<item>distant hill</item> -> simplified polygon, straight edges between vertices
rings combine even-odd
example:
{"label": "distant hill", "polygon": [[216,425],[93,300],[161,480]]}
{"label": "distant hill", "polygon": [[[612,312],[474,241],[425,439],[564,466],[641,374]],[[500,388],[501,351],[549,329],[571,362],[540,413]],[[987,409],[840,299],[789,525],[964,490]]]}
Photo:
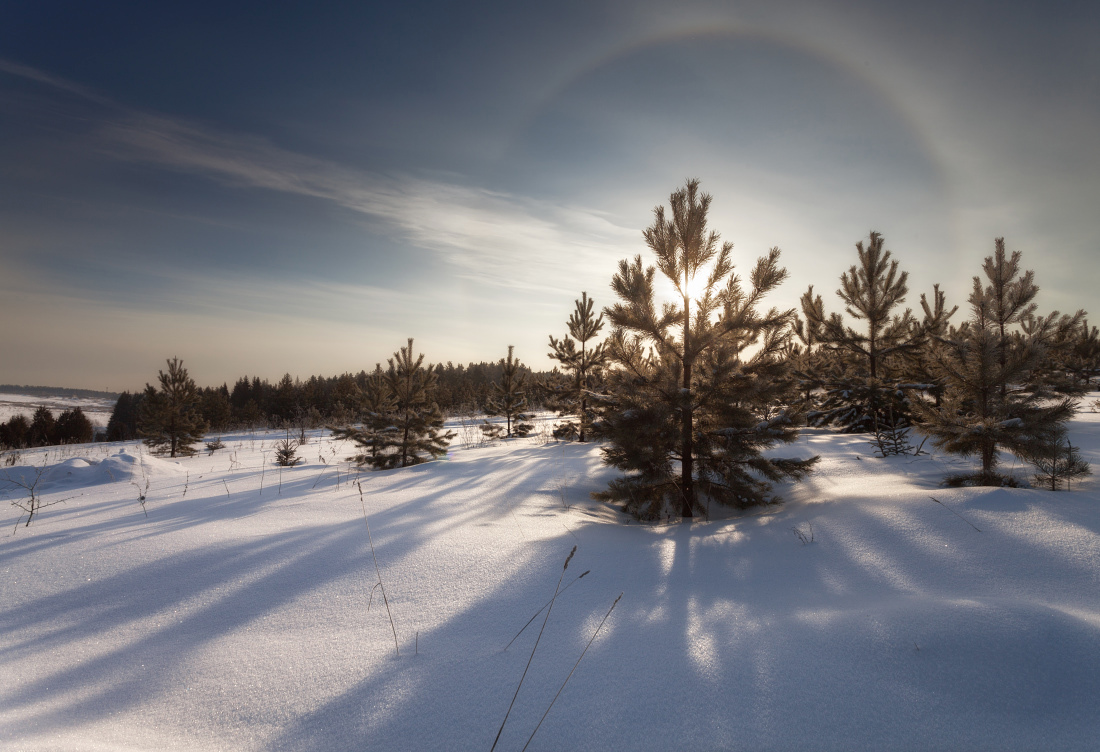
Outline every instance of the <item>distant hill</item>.
{"label": "distant hill", "polygon": [[0,384],[0,393],[19,394],[38,397],[47,397],[105,399],[117,400],[119,393],[84,389],[20,385]]}

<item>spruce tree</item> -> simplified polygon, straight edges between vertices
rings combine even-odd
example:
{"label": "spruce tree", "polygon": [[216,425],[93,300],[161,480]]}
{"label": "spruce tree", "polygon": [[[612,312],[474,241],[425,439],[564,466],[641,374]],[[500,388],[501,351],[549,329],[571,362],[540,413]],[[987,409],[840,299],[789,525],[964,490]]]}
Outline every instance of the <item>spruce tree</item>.
{"label": "spruce tree", "polygon": [[158,371],[159,391],[148,383],[142,397],[139,424],[139,432],[145,443],[156,451],[167,451],[172,458],[180,454],[191,455],[194,451],[190,445],[202,439],[206,426],[198,410],[199,395],[195,382],[190,378],[182,361],[175,357],[167,360],[168,372]]}
{"label": "spruce tree", "polygon": [[[996,472],[1000,450],[1007,449],[1022,456],[1039,455],[1061,440],[1065,424],[1075,411],[1072,399],[1059,395],[1035,377],[1048,354],[1044,341],[1048,326],[1033,327],[1031,333],[1010,328],[1035,312],[1033,300],[1038,291],[1032,271],[1019,274],[1019,251],[1006,260],[1003,239],[997,238],[994,255],[986,258],[982,268],[988,282],[984,286],[980,277],[973,277],[969,320],[938,339],[940,346],[930,351],[934,366],[946,383],[946,395],[939,407],[916,402],[914,407],[921,429],[931,436],[934,444],[949,452],[981,459],[978,473],[950,478],[948,482],[998,486],[1013,480]],[[1044,320],[1050,323],[1057,319],[1057,312]]]}
{"label": "spruce tree", "polygon": [[[706,228],[711,197],[699,191],[698,180],[692,180],[670,197],[671,217],[667,217],[663,206],[656,207],[654,223],[642,233],[658,264],[644,267],[641,256],[621,261],[611,286],[620,300],[604,312],[614,327],[608,347],[614,367],[609,375],[610,396],[601,409],[600,433],[608,439],[603,459],[628,474],[612,482],[608,491],[594,496],[623,503],[624,508],[641,518],[654,519],[673,512],[690,519],[712,501],[741,507],[769,501],[770,481],[803,476],[817,460],[765,459],[763,449],[797,438],[790,412],[783,410],[764,416],[792,385],[781,357],[794,311],[758,313],[759,300],[788,276],[779,264],[777,247],[758,260],[750,276],[750,289],[746,292],[733,272],[732,243],[719,243],[719,234]],[[677,302],[658,306],[654,278],[658,269],[677,290]]]}
{"label": "spruce tree", "polygon": [[609,358],[603,342],[588,344],[597,336],[604,326],[602,313],[598,316],[594,315],[592,300],[582,290],[582,298],[575,301],[575,309],[567,322],[568,333],[559,340],[550,335],[549,342],[551,350],[549,357],[559,362],[569,381],[556,386],[552,381],[547,391],[555,397],[561,412],[577,416],[576,432],[579,442],[585,442],[592,416],[589,406],[589,394],[599,380]]}
{"label": "spruce tree", "polygon": [[485,413],[490,416],[504,416],[506,420],[506,437],[525,436],[532,430],[531,416],[524,412],[528,406],[526,395],[527,373],[519,360],[513,358],[513,346],[509,344],[507,358],[499,360],[502,371],[501,381],[491,383],[493,391],[486,404]]}

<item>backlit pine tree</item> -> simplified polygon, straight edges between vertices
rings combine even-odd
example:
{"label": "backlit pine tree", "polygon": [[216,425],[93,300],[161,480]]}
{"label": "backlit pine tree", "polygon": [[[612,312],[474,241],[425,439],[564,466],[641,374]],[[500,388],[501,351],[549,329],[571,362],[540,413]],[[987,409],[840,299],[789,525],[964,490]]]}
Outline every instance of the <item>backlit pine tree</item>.
{"label": "backlit pine tree", "polygon": [[[657,266],[643,267],[642,257],[621,261],[611,286],[620,301],[604,311],[614,328],[607,347],[614,367],[608,373],[609,397],[601,402],[599,433],[608,440],[603,460],[626,473],[595,497],[620,503],[625,510],[644,520],[675,514],[689,519],[713,502],[740,507],[771,501],[770,482],[803,477],[818,459],[782,459],[763,456],[763,450],[798,437],[791,411],[771,409],[794,388],[782,357],[794,311],[758,313],[760,299],[786,278],[777,247],[756,261],[746,291],[733,271],[732,243],[720,243],[718,234],[706,228],[711,196],[700,192],[695,179],[670,196],[671,218],[662,206],[656,207],[654,223],[643,232],[646,243],[656,256]],[[658,269],[676,289],[676,302],[659,305],[654,282]]]}
{"label": "backlit pine tree", "polygon": [[155,451],[168,453],[170,457],[193,454],[192,444],[201,440],[205,432],[206,426],[198,410],[199,396],[195,382],[190,378],[182,361],[175,357],[167,361],[168,371],[158,371],[159,390],[148,384],[142,396],[138,429],[145,443]]}
{"label": "backlit pine tree", "polygon": [[816,344],[835,353],[842,368],[841,376],[820,383],[823,398],[817,408],[807,416],[811,425],[838,425],[846,432],[880,433],[884,431],[897,432],[908,423],[908,399],[899,381],[889,372],[888,361],[919,345],[923,331],[909,309],[895,313],[908,293],[908,272],[899,272],[898,263],[884,247],[884,237],[872,230],[866,247],[862,241],[856,243],[858,263],[842,274],[837,294],[845,304],[845,311],[850,318],[864,325],[859,328],[847,325],[840,313],[826,313],[821,296],[814,296],[812,285],[802,297],[801,305],[805,323],[798,321],[797,328],[808,346]]}
{"label": "backlit pine tree", "polygon": [[567,321],[568,333],[559,340],[551,335],[549,339],[550,350],[549,357],[559,362],[565,377],[556,384],[550,383],[548,393],[560,414],[576,416],[577,424],[564,423],[555,434],[560,438],[575,435],[580,442],[586,441],[593,416],[590,406],[590,394],[600,381],[609,357],[603,342],[592,342],[603,328],[603,314],[595,315],[593,301],[588,297],[586,292],[582,292],[582,298],[575,301],[575,310]]}

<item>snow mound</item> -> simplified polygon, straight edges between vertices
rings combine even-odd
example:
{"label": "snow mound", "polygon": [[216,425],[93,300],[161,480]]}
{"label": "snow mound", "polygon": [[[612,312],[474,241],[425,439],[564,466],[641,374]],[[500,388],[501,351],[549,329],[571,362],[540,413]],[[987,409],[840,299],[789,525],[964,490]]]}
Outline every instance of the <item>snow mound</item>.
{"label": "snow mound", "polygon": [[88,457],[72,457],[51,465],[29,465],[8,469],[0,479],[9,485],[24,486],[35,484],[36,477],[41,474],[35,489],[43,492],[64,489],[79,488],[117,482],[129,482],[136,479],[174,478],[184,474],[185,470],[178,462],[140,454],[126,449],[122,449],[116,454],[101,460]]}

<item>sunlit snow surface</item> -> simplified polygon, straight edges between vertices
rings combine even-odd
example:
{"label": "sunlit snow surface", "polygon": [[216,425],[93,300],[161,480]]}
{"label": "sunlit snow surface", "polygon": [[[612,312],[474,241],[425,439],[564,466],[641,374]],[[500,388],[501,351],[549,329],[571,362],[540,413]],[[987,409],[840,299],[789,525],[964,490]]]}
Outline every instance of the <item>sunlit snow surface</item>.
{"label": "sunlit snow surface", "polygon": [[[30,526],[15,528],[22,488],[0,481],[0,748],[16,750],[489,750],[543,622],[540,616],[505,653],[503,647],[552,594],[571,546],[578,549],[562,584],[591,569],[556,602],[497,749],[521,749],[617,595],[625,593],[530,745],[530,749],[1095,749],[1100,730],[1100,483],[1090,479],[1068,494],[1026,489],[942,489],[942,474],[966,465],[941,455],[876,459],[864,439],[812,430],[792,451],[823,456],[810,481],[781,489],[785,505],[742,517],[683,525],[642,526],[587,497],[613,477],[594,446],[544,444],[521,438],[478,450],[454,447],[446,460],[390,472],[359,472],[342,461],[352,448],[316,438],[300,450],[307,463],[281,472],[272,463],[276,432],[225,436],[226,449],[181,460],[153,457],[133,443],[37,450],[0,474],[28,484],[45,465],[38,488],[48,506]],[[1082,412],[1072,426],[1071,437],[1100,473],[1100,415]],[[400,649],[399,655],[376,581],[364,506]],[[791,529],[813,525],[813,543],[803,545]]]}

